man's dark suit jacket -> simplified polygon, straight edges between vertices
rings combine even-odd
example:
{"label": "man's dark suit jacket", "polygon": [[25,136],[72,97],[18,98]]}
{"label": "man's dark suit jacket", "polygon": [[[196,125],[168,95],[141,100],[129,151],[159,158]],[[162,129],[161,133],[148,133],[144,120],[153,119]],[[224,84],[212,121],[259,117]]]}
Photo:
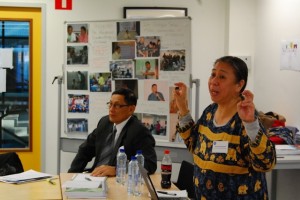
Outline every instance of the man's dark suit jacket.
{"label": "man's dark suit jacket", "polygon": [[[120,146],[124,146],[127,159],[130,160],[131,156],[136,155],[136,150],[142,150],[142,153],[145,159],[144,166],[151,174],[155,172],[157,168],[157,158],[155,150],[155,141],[153,137],[147,128],[133,115],[128,121],[122,130],[116,143],[110,160],[108,165],[115,166],[116,164],[116,157],[118,150]],[[104,116],[106,117],[102,117],[98,123],[97,128],[93,132],[89,134],[87,138],[80,146],[77,154],[72,162],[71,166],[68,172],[83,172],[88,162],[90,162],[95,156],[95,160],[91,171],[95,168],[100,158],[101,152],[105,145],[106,137],[112,133],[113,125],[110,121],[108,116]]]}

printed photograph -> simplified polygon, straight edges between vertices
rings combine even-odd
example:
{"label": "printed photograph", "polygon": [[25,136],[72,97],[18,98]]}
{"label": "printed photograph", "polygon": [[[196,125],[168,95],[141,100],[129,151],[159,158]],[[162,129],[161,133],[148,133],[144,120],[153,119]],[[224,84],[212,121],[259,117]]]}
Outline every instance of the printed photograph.
{"label": "printed photograph", "polygon": [[147,101],[162,101],[160,102],[168,101],[169,97],[169,89],[168,82],[166,81],[149,80],[145,80],[144,83],[144,100]]}
{"label": "printed photograph", "polygon": [[88,88],[87,82],[88,72],[86,71],[67,71],[67,89],[70,90],[87,90]]}
{"label": "printed photograph", "polygon": [[67,46],[67,65],[84,65],[88,64],[88,46],[84,45],[86,46]]}
{"label": "printed photograph", "polygon": [[68,94],[68,112],[71,113],[89,113],[89,95],[86,95]]}
{"label": "printed photograph", "polygon": [[70,133],[74,132],[87,133],[88,131],[88,120],[85,118],[68,118],[67,121],[67,132]]}
{"label": "printed photograph", "polygon": [[110,61],[109,68],[112,74],[112,79],[127,78],[134,78],[134,61],[130,60],[126,60],[124,61]]}
{"label": "printed photograph", "polygon": [[129,21],[127,22],[117,22],[117,39],[120,40],[135,40],[135,37],[140,35],[140,22],[138,21]]}
{"label": "printed photograph", "polygon": [[184,143],[184,141],[179,134],[179,133],[176,128],[176,125],[178,121],[178,115],[176,114],[171,113],[170,116],[170,124],[174,124],[174,126],[170,126],[170,129],[169,134],[170,132],[169,138],[170,136],[169,140],[170,142],[179,143]]}
{"label": "printed photograph", "polygon": [[135,77],[139,79],[159,79],[159,74],[158,59],[137,59],[135,65],[135,73],[136,71]]}
{"label": "printed photograph", "polygon": [[152,135],[166,136],[167,130],[167,116],[165,115],[146,114],[143,114],[142,119],[142,123],[148,128]]}
{"label": "printed photograph", "polygon": [[93,92],[111,92],[112,90],[112,82],[111,73],[107,72],[99,72],[95,73],[90,73],[89,75],[90,91]]}
{"label": "printed photograph", "polygon": [[88,43],[88,24],[67,24],[67,43]]}
{"label": "printed photograph", "polygon": [[169,106],[169,110],[170,112],[168,113],[172,113],[177,114],[178,110],[178,108],[176,104],[175,99],[173,97],[173,92],[175,89],[175,87],[169,87],[169,100],[170,98]]}
{"label": "printed photograph", "polygon": [[160,70],[163,71],[185,71],[186,66],[185,63],[185,50],[162,50],[160,54]]}
{"label": "printed photograph", "polygon": [[134,59],[135,57],[135,41],[120,41],[116,42],[112,42],[112,60],[119,60],[130,59]]}
{"label": "printed photograph", "polygon": [[133,91],[137,98],[139,97],[138,94],[138,80],[136,79],[116,79],[115,82],[115,90],[117,90],[121,88],[131,89]]}
{"label": "printed photograph", "polygon": [[139,57],[159,57],[160,55],[161,42],[159,36],[137,36],[136,39],[136,56]]}

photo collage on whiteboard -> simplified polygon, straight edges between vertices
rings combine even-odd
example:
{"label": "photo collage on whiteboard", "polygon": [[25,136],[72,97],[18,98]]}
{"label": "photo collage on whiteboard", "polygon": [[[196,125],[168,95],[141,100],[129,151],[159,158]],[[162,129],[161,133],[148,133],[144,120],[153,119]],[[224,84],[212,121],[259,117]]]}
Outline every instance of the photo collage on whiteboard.
{"label": "photo collage on whiteboard", "polygon": [[66,23],[65,70],[66,100],[66,120],[65,133],[69,136],[80,136],[84,137],[95,128],[99,119],[108,113],[108,109],[103,104],[110,100],[110,96],[113,91],[122,88],[128,88],[132,90],[138,98],[138,103],[135,114],[148,129],[155,139],[161,141],[182,143],[182,140],[176,131],[175,127],[177,122],[177,110],[176,105],[172,97],[174,86],[168,79],[169,74],[174,74],[179,77],[181,73],[186,72],[186,50],[182,48],[176,49],[163,49],[164,40],[159,33],[150,35],[146,33],[142,34],[142,25],[143,21],[118,21],[116,22],[98,23],[94,22],[78,23]]}

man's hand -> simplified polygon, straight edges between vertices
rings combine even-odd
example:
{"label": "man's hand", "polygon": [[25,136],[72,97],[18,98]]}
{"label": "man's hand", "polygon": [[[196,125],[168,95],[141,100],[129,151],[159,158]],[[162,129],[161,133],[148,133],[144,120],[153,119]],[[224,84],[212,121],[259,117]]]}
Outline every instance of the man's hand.
{"label": "man's hand", "polygon": [[116,176],[116,170],[115,166],[102,165],[97,167],[92,171],[91,176],[98,176],[96,177],[103,176]]}

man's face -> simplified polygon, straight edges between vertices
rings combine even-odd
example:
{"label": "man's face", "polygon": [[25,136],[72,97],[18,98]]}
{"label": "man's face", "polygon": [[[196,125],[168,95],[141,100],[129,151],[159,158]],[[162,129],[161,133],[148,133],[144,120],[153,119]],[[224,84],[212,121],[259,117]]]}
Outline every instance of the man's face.
{"label": "man's face", "polygon": [[151,69],[151,65],[148,63],[146,63],[146,69],[149,70]]}
{"label": "man's face", "polygon": [[157,92],[157,85],[153,85],[152,88],[152,92],[155,93]]}
{"label": "man's face", "polygon": [[109,109],[109,118],[111,122],[118,124],[122,122],[128,118],[133,114],[135,109],[135,105],[129,105],[125,102],[124,97],[123,95],[115,94],[111,96],[110,105],[111,103],[111,105]]}
{"label": "man's face", "polygon": [[67,31],[69,35],[73,32],[73,28],[71,27],[69,27]]}
{"label": "man's face", "polygon": [[144,43],[144,37],[140,37],[140,43]]}

